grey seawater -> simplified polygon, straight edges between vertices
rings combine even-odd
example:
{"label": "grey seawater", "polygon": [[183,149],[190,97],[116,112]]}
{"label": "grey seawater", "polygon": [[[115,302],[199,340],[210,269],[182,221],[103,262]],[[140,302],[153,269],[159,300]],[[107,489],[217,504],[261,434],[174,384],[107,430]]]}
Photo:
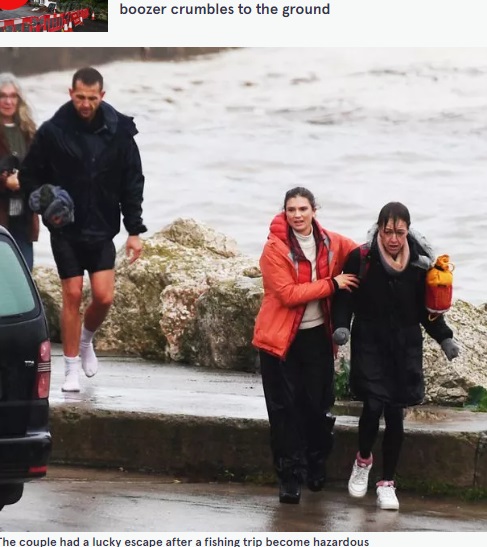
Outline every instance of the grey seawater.
{"label": "grey seawater", "polygon": [[[486,302],[484,277],[487,271],[487,192],[485,182],[487,167],[487,49],[343,48],[262,48],[232,50],[183,62],[118,62],[99,67],[106,81],[106,100],[119,110],[135,117],[146,180],[144,217],[151,235],[179,217],[193,217],[236,239],[242,252],[258,257],[267,236],[269,221],[281,208],[285,191],[297,185],[311,188],[321,206],[317,217],[325,227],[362,241],[382,206],[389,201],[402,201],[411,209],[412,225],[430,240],[438,254],[448,253],[456,266],[454,296],[478,304]],[[68,97],[72,71],[51,73],[21,79],[33,106],[38,123],[49,117]],[[36,263],[53,265],[47,232],[44,228],[36,248]],[[118,248],[124,244],[124,230],[115,240]]]}

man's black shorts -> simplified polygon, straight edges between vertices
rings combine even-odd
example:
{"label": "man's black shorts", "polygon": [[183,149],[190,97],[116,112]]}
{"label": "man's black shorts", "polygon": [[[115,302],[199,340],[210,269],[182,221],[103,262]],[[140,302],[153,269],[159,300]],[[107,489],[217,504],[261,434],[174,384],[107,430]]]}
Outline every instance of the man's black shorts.
{"label": "man's black shorts", "polygon": [[60,278],[65,279],[84,275],[85,270],[90,273],[106,270],[110,270],[114,268],[116,252],[113,241],[107,240],[93,242],[77,241],[70,240],[51,233],[51,247]]}

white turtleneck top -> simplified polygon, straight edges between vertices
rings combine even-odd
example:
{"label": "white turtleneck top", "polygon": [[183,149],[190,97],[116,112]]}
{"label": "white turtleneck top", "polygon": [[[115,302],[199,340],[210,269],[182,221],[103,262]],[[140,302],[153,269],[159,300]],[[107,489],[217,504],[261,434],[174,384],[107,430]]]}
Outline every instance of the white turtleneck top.
{"label": "white turtleneck top", "polygon": [[[320,300],[313,300],[308,303],[301,323],[298,329],[307,329],[315,327],[324,323],[324,319],[323,312]],[[312,276],[312,281],[317,280],[316,265],[316,243],[314,237],[313,231],[307,236],[302,235],[293,230],[299,244],[305,256],[311,264]]]}

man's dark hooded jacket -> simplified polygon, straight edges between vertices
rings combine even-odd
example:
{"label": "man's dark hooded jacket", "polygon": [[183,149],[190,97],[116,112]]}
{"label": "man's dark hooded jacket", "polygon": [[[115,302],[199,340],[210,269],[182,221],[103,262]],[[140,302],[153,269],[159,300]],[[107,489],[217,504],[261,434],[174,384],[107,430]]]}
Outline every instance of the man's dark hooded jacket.
{"label": "man's dark hooded jacket", "polygon": [[138,132],[132,118],[119,113],[107,103],[102,102],[92,122],[88,124],[78,116],[70,101],[59,109],[50,120],[44,122],[38,131],[20,170],[19,179],[22,187],[28,194],[45,184],[63,187],[74,200],[75,222],[55,231],[72,240],[111,240],[120,230],[120,210],[123,216],[124,225],[129,235],[137,235],[146,231],[141,217],[144,182],[139,151],[134,139]]}

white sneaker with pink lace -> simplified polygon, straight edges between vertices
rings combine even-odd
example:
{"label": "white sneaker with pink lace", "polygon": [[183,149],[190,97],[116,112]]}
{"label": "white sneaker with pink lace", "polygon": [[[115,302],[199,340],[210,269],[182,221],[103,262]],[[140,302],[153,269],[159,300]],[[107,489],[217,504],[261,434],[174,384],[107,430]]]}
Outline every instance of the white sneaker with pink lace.
{"label": "white sneaker with pink lace", "polygon": [[348,488],[349,494],[353,497],[362,497],[366,495],[368,486],[369,473],[372,467],[373,461],[372,453],[368,459],[361,458],[360,453],[357,453],[353,466],[350,478],[348,484]]}
{"label": "white sneaker with pink lace", "polygon": [[399,502],[396,495],[394,481],[385,481],[383,480],[376,483],[377,491],[377,506],[382,509],[389,510],[399,510]]}

